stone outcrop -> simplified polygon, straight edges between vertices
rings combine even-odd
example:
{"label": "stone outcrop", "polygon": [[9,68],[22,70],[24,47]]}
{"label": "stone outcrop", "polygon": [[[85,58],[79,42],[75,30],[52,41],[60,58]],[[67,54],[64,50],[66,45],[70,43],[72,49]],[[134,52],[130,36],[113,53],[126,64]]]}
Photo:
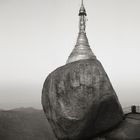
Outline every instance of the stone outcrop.
{"label": "stone outcrop", "polygon": [[49,121],[56,136],[60,140],[87,140],[113,127],[119,123],[123,118],[123,113],[122,109],[115,92],[106,73],[103,68],[100,62],[96,59],[82,60],[67,64],[57,69],[50,74],[47,78],[44,84],[42,94],[42,103],[44,111]]}

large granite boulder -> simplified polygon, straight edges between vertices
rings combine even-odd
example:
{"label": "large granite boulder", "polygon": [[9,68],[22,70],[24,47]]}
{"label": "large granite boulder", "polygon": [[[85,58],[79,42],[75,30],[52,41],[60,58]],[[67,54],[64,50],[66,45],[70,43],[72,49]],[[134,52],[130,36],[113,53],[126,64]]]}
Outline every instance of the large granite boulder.
{"label": "large granite boulder", "polygon": [[82,60],[67,64],[57,69],[50,74],[47,78],[44,84],[42,94],[42,103],[44,111],[49,121],[56,136],[60,140],[87,140],[92,138],[96,135],[105,131],[113,127],[119,123],[123,118],[123,112],[120,104],[113,88],[106,73],[103,68],[100,62],[96,59],[91,59],[93,60],[87,59],[89,60]]}

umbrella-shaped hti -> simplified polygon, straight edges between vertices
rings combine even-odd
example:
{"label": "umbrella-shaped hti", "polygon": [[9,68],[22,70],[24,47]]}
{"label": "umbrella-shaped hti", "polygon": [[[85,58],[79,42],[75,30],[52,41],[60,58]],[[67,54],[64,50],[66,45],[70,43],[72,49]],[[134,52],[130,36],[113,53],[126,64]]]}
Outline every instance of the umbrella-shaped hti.
{"label": "umbrella-shaped hti", "polygon": [[130,113],[126,115],[125,118],[119,126],[111,131],[111,132],[108,133],[106,137],[106,140],[140,140],[140,113]]}

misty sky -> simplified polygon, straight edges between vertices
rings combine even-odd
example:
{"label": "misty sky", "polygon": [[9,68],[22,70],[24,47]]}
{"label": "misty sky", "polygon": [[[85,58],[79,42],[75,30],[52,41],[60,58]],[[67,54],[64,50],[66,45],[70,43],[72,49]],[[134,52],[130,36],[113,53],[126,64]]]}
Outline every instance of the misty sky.
{"label": "misty sky", "polygon": [[[43,84],[48,74],[58,67],[64,65],[76,42],[78,31],[78,13],[80,5],[80,0],[0,0],[0,108],[10,109],[12,108],[24,106],[25,107],[32,106],[37,108],[41,108],[41,93]],[[94,53],[102,64],[107,73],[118,96],[122,105],[127,106],[133,104],[140,104],[140,0],[84,0],[88,20],[86,30],[90,45]]]}

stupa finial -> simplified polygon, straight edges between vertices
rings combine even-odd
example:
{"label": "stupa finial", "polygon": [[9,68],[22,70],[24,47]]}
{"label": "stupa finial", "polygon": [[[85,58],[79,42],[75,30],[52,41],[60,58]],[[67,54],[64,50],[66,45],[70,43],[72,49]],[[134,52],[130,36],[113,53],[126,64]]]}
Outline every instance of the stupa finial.
{"label": "stupa finial", "polygon": [[79,24],[79,32],[85,32],[86,24],[86,15],[87,17],[86,11],[84,7],[83,0],[81,2],[81,6],[79,12],[80,19]]}
{"label": "stupa finial", "polygon": [[81,0],[81,6],[79,12],[79,18],[80,16],[79,23],[79,33],[75,47],[69,57],[67,61],[67,63],[69,63],[80,60],[85,59],[95,59],[96,57],[93,53],[89,45],[88,38],[87,39],[85,28],[86,30],[86,18],[87,14],[83,3],[83,0]]}
{"label": "stupa finial", "polygon": [[83,5],[83,0],[81,0],[81,4],[83,7],[84,3]]}

